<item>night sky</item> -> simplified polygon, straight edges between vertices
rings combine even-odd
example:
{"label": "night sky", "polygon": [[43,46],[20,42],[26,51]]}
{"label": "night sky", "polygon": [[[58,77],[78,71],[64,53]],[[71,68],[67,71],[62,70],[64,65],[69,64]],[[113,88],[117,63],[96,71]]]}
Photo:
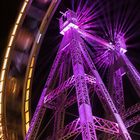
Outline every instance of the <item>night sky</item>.
{"label": "night sky", "polygon": [[16,18],[18,14],[19,8],[20,10],[22,0],[1,0],[0,7],[0,66],[1,64],[2,58],[4,54],[3,53],[6,47],[8,39],[9,34],[15,22]]}

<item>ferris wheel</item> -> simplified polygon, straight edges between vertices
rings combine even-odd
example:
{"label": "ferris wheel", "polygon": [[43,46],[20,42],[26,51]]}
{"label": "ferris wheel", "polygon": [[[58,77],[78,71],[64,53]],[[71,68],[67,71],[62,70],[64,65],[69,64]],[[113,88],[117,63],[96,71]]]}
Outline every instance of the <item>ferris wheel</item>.
{"label": "ferris wheel", "polygon": [[20,140],[24,139],[29,140],[98,140],[130,140],[134,139],[136,140],[140,138],[140,82],[139,65],[136,64],[135,57],[131,57],[131,52],[138,54],[140,53],[138,37],[140,32],[138,27],[140,18],[138,14],[140,3],[127,0],[120,2],[113,0],[96,0],[98,1],[89,0],[25,0],[22,6],[14,26],[7,46],[1,71],[0,84],[0,139],[5,140]]}

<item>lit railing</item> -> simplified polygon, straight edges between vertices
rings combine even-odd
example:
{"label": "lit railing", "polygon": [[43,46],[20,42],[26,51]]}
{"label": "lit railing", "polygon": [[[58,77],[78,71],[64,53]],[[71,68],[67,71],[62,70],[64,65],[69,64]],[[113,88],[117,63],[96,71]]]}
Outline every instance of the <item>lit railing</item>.
{"label": "lit railing", "polygon": [[3,122],[2,120],[3,106],[2,101],[2,97],[4,93],[4,88],[5,80],[6,70],[8,66],[8,61],[10,53],[13,43],[16,34],[20,23],[23,16],[23,14],[24,14],[28,4],[29,0],[25,0],[22,7],[20,11],[17,19],[12,31],[8,44],[4,58],[4,59],[1,72],[0,79],[0,140],[3,140],[4,138],[4,130],[2,122]]}
{"label": "lit railing", "polygon": [[29,128],[30,115],[29,111],[30,113],[29,108],[29,103],[30,95],[31,81],[33,70],[34,66],[33,68],[35,60],[35,57],[32,57],[31,62],[29,68],[27,80],[25,91],[25,98],[24,107],[25,121],[25,133],[27,133]]}

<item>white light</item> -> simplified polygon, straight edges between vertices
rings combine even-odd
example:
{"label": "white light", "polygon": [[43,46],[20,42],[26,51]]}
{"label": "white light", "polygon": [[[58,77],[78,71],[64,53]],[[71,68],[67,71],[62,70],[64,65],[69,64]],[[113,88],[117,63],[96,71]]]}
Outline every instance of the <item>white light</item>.
{"label": "white light", "polygon": [[12,34],[12,35],[16,35],[15,34],[17,30],[18,25],[16,24],[14,27]]}
{"label": "white light", "polygon": [[37,40],[37,44],[38,44],[41,38],[42,34],[39,34]]}
{"label": "white light", "polygon": [[122,76],[126,74],[126,72],[124,72],[120,75]]}
{"label": "white light", "polygon": [[125,52],[126,54],[127,50],[123,48],[120,48],[120,52],[124,54]]}
{"label": "white light", "polygon": [[3,70],[1,74],[1,81],[5,80],[4,79],[5,74],[5,70]]}
{"label": "white light", "polygon": [[8,46],[12,46],[13,40],[14,40],[14,36],[11,36]]}
{"label": "white light", "polygon": [[22,16],[22,13],[20,13],[17,19],[16,24],[19,24],[20,21]]}
{"label": "white light", "polygon": [[115,50],[115,47],[112,42],[109,42],[108,46],[109,48],[107,49],[111,50],[109,49],[114,50]]}
{"label": "white light", "polygon": [[12,48],[8,47],[6,53],[5,58],[7,58],[9,56],[10,50]]}
{"label": "white light", "polygon": [[25,1],[23,6],[21,10],[21,13],[23,13],[27,5],[27,2]]}
{"label": "white light", "polygon": [[4,70],[6,68],[8,59],[4,59],[3,68]]}
{"label": "white light", "polygon": [[62,51],[66,49],[70,44],[69,42],[63,49],[62,47]]}
{"label": "white light", "polygon": [[63,35],[64,35],[66,31],[67,31],[71,28],[78,29],[78,26],[72,23],[70,23],[59,33]]}

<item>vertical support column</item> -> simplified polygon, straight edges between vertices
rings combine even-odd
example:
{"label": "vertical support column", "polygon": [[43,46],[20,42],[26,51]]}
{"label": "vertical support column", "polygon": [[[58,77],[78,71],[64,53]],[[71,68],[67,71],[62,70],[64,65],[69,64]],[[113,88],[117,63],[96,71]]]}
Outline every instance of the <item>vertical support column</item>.
{"label": "vertical support column", "polygon": [[[57,105],[58,105],[55,114],[56,112],[54,123],[53,139],[54,140],[55,140],[59,139],[57,133],[58,131],[64,127],[64,119],[65,115],[64,102],[66,99],[66,95],[64,93],[60,93],[63,94],[59,96],[61,97],[58,97],[57,101]],[[65,71],[64,62],[62,62],[60,69],[59,76],[60,76],[59,81],[59,83],[60,85],[62,81],[63,82],[66,76],[65,72],[67,71]]]}
{"label": "vertical support column", "polygon": [[85,47],[81,48],[83,54],[94,76],[96,77],[97,81],[96,91],[102,94],[100,95],[104,97],[106,102],[108,106],[108,107],[112,113],[118,124],[121,132],[121,134],[124,140],[132,140],[123,122],[121,117],[118,112],[109,94],[100,76],[94,64]]}
{"label": "vertical support column", "polygon": [[[55,140],[59,139],[57,133],[59,130],[63,129],[64,125],[64,122],[65,112],[64,108],[63,108],[59,110],[55,117],[54,124],[54,129],[53,134],[54,132],[53,136],[53,140]],[[61,99],[61,103],[63,100],[63,96]],[[59,99],[60,99],[60,98],[59,97]],[[61,104],[60,105],[61,107]],[[60,135],[60,137],[61,137],[61,136]]]}
{"label": "vertical support column", "polygon": [[130,61],[125,54],[123,54],[121,55],[124,66],[125,70],[126,68],[126,73],[131,82],[139,97],[140,99],[140,75],[136,69]]}
{"label": "vertical support column", "polygon": [[113,62],[110,67],[108,71],[107,78],[107,88],[110,94],[112,94],[114,89],[113,87],[114,83],[113,85],[114,81],[113,83],[114,79],[113,81],[114,77],[113,78],[114,67],[114,62]]}
{"label": "vertical support column", "polygon": [[[109,92],[111,97],[114,103],[115,98],[114,97],[114,59],[113,57],[112,62],[110,68],[109,67],[107,78],[108,81],[107,84],[108,82],[107,86],[108,92]],[[114,135],[113,138],[111,134],[105,134],[104,139],[104,140],[108,139],[106,140],[117,140],[117,134],[114,138]],[[112,119],[112,114],[108,113],[106,114],[107,118]]]}
{"label": "vertical support column", "polygon": [[114,102],[118,111],[121,116],[123,116],[125,112],[124,96],[123,90],[122,75],[121,69],[119,69],[115,72],[114,73]]}
{"label": "vertical support column", "polygon": [[[114,66],[114,64],[112,64],[110,68],[110,70],[108,76],[109,81],[108,88],[109,92],[114,103],[121,117],[123,117],[125,112],[124,96],[123,90],[122,75],[120,67],[117,71],[115,71]],[[108,134],[105,139],[106,140],[106,139],[111,140],[117,140],[118,138],[118,136],[112,137],[112,135]],[[120,136],[119,139],[121,139]],[[111,117],[110,115],[109,117]]]}
{"label": "vertical support column", "polygon": [[77,94],[78,105],[80,120],[82,132],[82,139],[85,140],[97,140],[96,134],[95,131],[93,119],[92,114],[91,106],[90,102],[89,97],[86,80],[85,79],[85,73],[84,69],[83,64],[80,47],[80,41],[81,39],[79,34],[76,30],[71,28],[69,31],[69,35],[70,34],[72,39],[69,48],[71,50],[71,54],[72,60],[73,70],[75,78],[76,96]]}
{"label": "vertical support column", "polygon": [[116,71],[115,72],[114,65],[115,64],[113,64],[110,69],[111,69],[108,76],[109,80],[108,89],[112,99],[120,115],[123,116],[125,112],[124,96],[123,89],[122,74],[121,68],[120,68]]}

